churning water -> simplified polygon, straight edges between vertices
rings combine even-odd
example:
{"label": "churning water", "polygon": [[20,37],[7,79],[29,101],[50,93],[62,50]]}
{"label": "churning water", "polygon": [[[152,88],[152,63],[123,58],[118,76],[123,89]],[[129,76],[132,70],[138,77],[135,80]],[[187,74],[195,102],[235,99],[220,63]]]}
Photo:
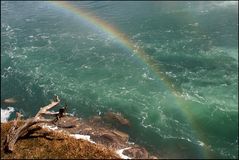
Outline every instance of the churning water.
{"label": "churning water", "polygon": [[[82,117],[88,117],[110,111],[120,112],[131,121],[132,125],[129,129],[122,128],[130,134],[131,140],[145,146],[153,152],[157,152],[162,158],[238,158],[238,58],[238,3],[233,1],[225,2],[162,2],[158,1],[144,2],[115,2],[111,1],[101,2],[68,2],[64,4],[47,2],[6,2],[1,2],[1,99],[13,97],[18,101],[12,107],[23,112],[26,117],[34,115],[40,107],[46,105],[55,93],[69,106],[68,111]],[[3,109],[10,107],[2,104]],[[127,36],[121,39],[121,33]]]}

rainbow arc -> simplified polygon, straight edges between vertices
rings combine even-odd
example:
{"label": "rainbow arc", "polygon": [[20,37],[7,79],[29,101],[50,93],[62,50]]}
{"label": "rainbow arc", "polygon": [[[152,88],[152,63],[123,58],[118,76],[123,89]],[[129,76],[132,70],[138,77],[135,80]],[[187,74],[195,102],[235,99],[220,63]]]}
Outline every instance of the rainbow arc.
{"label": "rainbow arc", "polygon": [[[163,82],[165,89],[169,90],[172,95],[172,96],[169,97],[174,101],[174,103],[179,110],[180,110],[182,114],[189,123],[194,130],[196,131],[200,130],[196,123],[195,123],[193,119],[194,119],[193,115],[190,111],[185,105],[187,105],[183,99],[178,95],[180,95],[175,85],[173,85],[163,73],[160,69],[157,64],[153,59],[148,57],[148,55],[143,49],[139,48],[138,47],[136,51],[135,49],[135,43],[125,34],[120,31],[117,27],[110,24],[96,16],[90,12],[76,6],[71,2],[63,1],[50,1],[49,3],[54,5],[55,6],[70,12],[71,13],[78,16],[79,20],[86,24],[91,26],[96,29],[102,31],[108,35],[112,37],[124,48],[125,48],[131,52],[129,53],[135,54],[138,60],[145,65],[146,65],[149,70],[151,70],[160,82]],[[204,149],[199,151],[206,159],[208,156],[207,151],[204,147]],[[198,134],[196,134],[195,136],[194,134],[195,140],[196,142],[197,140],[198,139],[205,139],[204,137]]]}

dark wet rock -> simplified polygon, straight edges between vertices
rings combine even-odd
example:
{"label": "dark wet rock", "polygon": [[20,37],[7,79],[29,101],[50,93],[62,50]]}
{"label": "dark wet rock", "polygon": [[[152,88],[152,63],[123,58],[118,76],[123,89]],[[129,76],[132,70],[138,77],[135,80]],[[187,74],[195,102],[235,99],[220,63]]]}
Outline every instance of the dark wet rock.
{"label": "dark wet rock", "polygon": [[137,147],[132,147],[129,149],[123,151],[123,154],[129,156],[129,157],[133,157],[138,159],[141,158],[139,159],[144,159],[149,158],[149,155],[146,149],[142,147],[136,146]]}
{"label": "dark wet rock", "polygon": [[121,148],[126,146],[125,144],[127,143],[129,138],[128,134],[125,133],[120,131],[104,129],[100,129],[96,131],[98,132],[94,132],[94,134],[89,134],[91,137],[95,142],[103,144],[109,146],[107,147]]}
{"label": "dark wet rock", "polygon": [[109,112],[108,112],[104,115],[104,119],[114,121],[122,125],[130,127],[128,126],[130,126],[130,122],[125,118],[123,116],[121,113]]}

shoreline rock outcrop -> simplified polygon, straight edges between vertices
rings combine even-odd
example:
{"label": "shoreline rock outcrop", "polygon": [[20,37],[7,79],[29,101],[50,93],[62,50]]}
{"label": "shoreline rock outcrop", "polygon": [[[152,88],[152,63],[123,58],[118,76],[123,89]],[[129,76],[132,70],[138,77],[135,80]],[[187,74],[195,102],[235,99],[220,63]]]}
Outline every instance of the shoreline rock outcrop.
{"label": "shoreline rock outcrop", "polygon": [[[121,158],[132,159],[130,158],[137,159],[141,158],[146,159],[150,158],[151,159],[156,157],[152,155],[143,147],[133,143],[129,143],[129,135],[126,133],[121,131],[116,127],[119,125],[130,127],[131,125],[129,121],[120,113],[108,112],[101,116],[94,116],[91,118],[83,120],[66,113],[66,106],[59,109],[59,112],[50,111],[53,107],[57,106],[60,102],[59,96],[54,96],[53,101],[49,104],[43,107],[41,107],[37,114],[34,117],[23,120],[21,119],[22,115],[18,112],[16,112],[16,119],[11,122],[7,123],[9,128],[7,130],[3,127],[5,133],[0,135],[3,143],[1,143],[1,151],[4,155],[15,154],[15,146],[18,141],[22,141],[22,139],[27,139],[31,145],[24,147],[36,147],[31,142],[30,138],[34,137],[37,138],[44,138],[50,140],[64,140],[64,138],[68,139],[72,145],[81,145],[76,141],[70,140],[69,138],[83,139],[89,141],[86,143],[91,143],[102,146],[107,149],[108,147],[107,155],[109,152],[110,157],[114,157],[117,153]],[[70,152],[73,148],[68,147],[64,152]],[[59,144],[59,150],[61,150],[63,144]],[[37,158],[43,158],[44,152]],[[79,158],[78,153],[75,153],[75,156]],[[110,122],[117,123],[117,125],[111,125],[113,124]],[[5,125],[1,123],[1,128]],[[101,147],[96,148],[96,152]],[[46,150],[46,148],[41,148],[41,150]],[[58,138],[54,137],[56,134]],[[90,157],[84,157],[89,159]],[[91,153],[90,155],[94,157]],[[51,152],[55,152],[51,150]]]}
{"label": "shoreline rock outcrop", "polygon": [[[61,118],[57,123],[58,128],[55,130],[67,132],[70,134],[74,134],[87,135],[91,137],[89,138],[97,144],[101,144],[105,146],[114,150],[118,150],[126,148],[122,153],[127,156],[133,159],[148,159],[157,158],[149,153],[145,148],[133,143],[129,143],[129,136],[127,133],[120,131],[116,128],[114,128],[106,122],[103,120],[105,120],[105,115],[109,115],[107,113],[103,116],[93,116],[93,117],[86,120],[81,120],[75,117],[68,116],[64,117]],[[114,114],[115,113],[111,112],[110,115]],[[109,120],[107,117],[107,121]],[[117,115],[119,115],[118,112]],[[53,124],[52,127],[54,127]]]}
{"label": "shoreline rock outcrop", "polygon": [[[42,138],[49,141],[47,142],[50,146],[51,141],[60,141],[64,139],[66,135],[76,135],[89,136],[87,141],[82,144],[89,143],[96,143],[93,145],[99,145],[105,149],[110,149],[106,152],[109,154],[109,157],[102,157],[105,158],[125,158],[130,159],[128,158],[137,159],[158,159],[149,153],[145,148],[133,143],[129,143],[129,135],[126,133],[118,130],[107,123],[109,119],[107,117],[107,121],[105,121],[105,115],[103,116],[94,116],[91,118],[83,120],[73,116],[64,116],[60,118],[57,122],[50,124],[38,124],[38,127],[41,127],[41,129],[36,129],[36,132],[32,132],[32,133],[24,137],[19,140],[20,141],[24,140],[24,141],[28,140],[30,145],[25,144],[21,147],[31,149],[38,146],[31,146],[32,138]],[[4,141],[4,137],[7,133],[6,127],[3,126],[8,126],[8,130],[13,123],[14,122],[9,122],[5,123],[1,123],[1,129],[5,132],[1,134],[2,142]],[[14,158],[10,156],[12,154],[15,156],[16,153],[11,153],[5,154],[3,148],[3,143],[1,145],[1,150],[3,157],[1,158]],[[25,120],[21,120],[18,124],[24,124]],[[20,152],[16,154],[20,157],[18,158],[23,158]],[[17,145],[23,145],[19,141]],[[30,158],[26,154],[24,158]],[[121,149],[121,155],[118,154]],[[37,158],[45,158],[41,156]],[[45,150],[44,148],[40,150]],[[53,156],[49,158],[54,158]],[[111,115],[114,113],[110,113]]]}

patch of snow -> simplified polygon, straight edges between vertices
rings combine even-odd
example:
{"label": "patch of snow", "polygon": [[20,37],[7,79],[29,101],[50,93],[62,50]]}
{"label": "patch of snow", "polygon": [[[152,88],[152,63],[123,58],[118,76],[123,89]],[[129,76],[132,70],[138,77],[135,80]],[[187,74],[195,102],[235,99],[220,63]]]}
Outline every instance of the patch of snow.
{"label": "patch of snow", "polygon": [[6,109],[2,109],[1,107],[1,123],[3,123],[7,122],[12,112],[14,112],[14,108],[13,107],[9,107]]}

